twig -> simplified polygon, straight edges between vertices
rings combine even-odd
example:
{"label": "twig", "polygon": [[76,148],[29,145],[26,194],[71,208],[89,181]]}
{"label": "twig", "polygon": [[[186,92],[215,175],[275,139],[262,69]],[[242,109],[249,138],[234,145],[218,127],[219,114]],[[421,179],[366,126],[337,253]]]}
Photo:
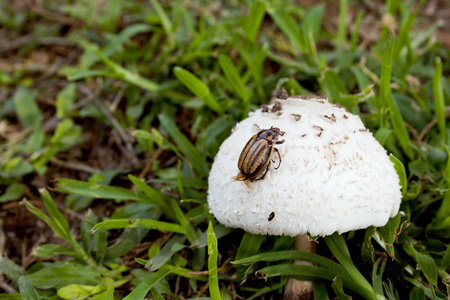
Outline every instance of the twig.
{"label": "twig", "polygon": [[0,219],[0,257],[3,257],[4,253],[6,238],[5,233],[3,229],[3,219]]}
{"label": "twig", "polygon": [[0,54],[9,51],[13,50],[18,49],[31,43],[34,43],[38,45],[59,45],[71,47],[76,47],[77,45],[72,41],[66,38],[54,37],[37,37],[32,34],[27,34],[29,35],[22,36],[12,41],[6,41],[4,40],[0,42]]}
{"label": "twig", "polygon": [[62,16],[62,13],[58,12],[58,13],[53,12],[46,9],[39,3],[40,4],[36,3],[39,1],[27,0],[25,2],[31,10],[37,14],[42,16],[47,19],[52,20],[65,25],[79,26],[83,25],[83,22],[70,17]]}
{"label": "twig", "polygon": [[[437,124],[438,120],[437,118],[434,118],[431,122],[427,124],[423,130],[422,130],[417,139],[417,143],[420,144],[422,143],[423,139],[429,130],[436,124]],[[450,107],[446,107],[445,110],[445,118],[446,118],[450,117]]]}
{"label": "twig", "polygon": [[52,163],[58,166],[66,168],[84,172],[92,174],[95,173],[99,173],[102,171],[101,170],[85,165],[79,162],[74,162],[64,161],[60,160],[53,156],[50,160]]}
{"label": "twig", "polygon": [[12,287],[6,283],[1,280],[2,279],[0,276],[0,288],[1,288],[9,294],[15,294],[19,292]]}
{"label": "twig", "polygon": [[202,286],[202,288],[198,290],[196,297],[197,298],[203,297],[202,296],[206,291],[209,287],[209,282],[206,282],[204,286]]}
{"label": "twig", "polygon": [[[137,166],[139,163],[139,161],[135,154],[133,149],[132,140],[130,136],[123,128],[120,124],[114,117],[102,101],[101,101],[95,96],[94,101],[105,116],[109,120],[112,125],[117,131],[121,138],[121,139],[125,145],[124,154],[130,161],[133,166]],[[79,87],[87,93],[92,93],[84,87]]]}
{"label": "twig", "polygon": [[44,81],[55,74],[60,70],[62,66],[67,65],[68,65],[78,57],[79,55],[78,51],[71,51],[71,52],[68,56],[63,59],[57,59],[54,63],[50,65],[42,75],[34,81],[38,82]]}
{"label": "twig", "polygon": [[119,91],[114,98],[112,102],[109,106],[109,108],[110,112],[114,112],[117,108],[126,88],[126,86],[124,85],[122,85]]}
{"label": "twig", "polygon": [[414,127],[405,121],[404,122],[404,123],[407,129],[410,131],[414,138],[415,139],[417,140],[418,138],[418,133]]}
{"label": "twig", "polygon": [[[31,249],[30,253],[29,253],[23,257],[22,262],[22,266],[26,269],[32,264],[36,261],[37,258],[32,255],[35,250],[45,241],[45,237],[44,235],[40,235],[38,239]],[[25,244],[24,242],[23,246]]]}
{"label": "twig", "polygon": [[149,171],[153,162],[160,156],[163,151],[163,149],[159,148],[155,150],[147,161],[143,169],[140,173],[138,178],[140,179],[144,179],[146,175]]}

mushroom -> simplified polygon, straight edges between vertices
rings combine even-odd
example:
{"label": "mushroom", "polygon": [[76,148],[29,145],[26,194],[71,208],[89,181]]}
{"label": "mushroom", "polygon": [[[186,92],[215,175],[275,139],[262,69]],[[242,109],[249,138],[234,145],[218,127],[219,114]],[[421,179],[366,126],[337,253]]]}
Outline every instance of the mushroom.
{"label": "mushroom", "polygon": [[[316,237],[330,235],[336,232],[341,233],[373,226],[384,226],[389,219],[397,214],[401,200],[399,178],[386,151],[377,141],[358,117],[339,105],[328,102],[326,97],[314,96],[295,96],[284,99],[276,99],[275,103],[250,113],[248,118],[237,124],[232,133],[222,144],[215,158],[209,177],[208,201],[209,209],[218,221],[228,227],[241,228],[253,234],[299,236],[306,234]],[[257,177],[248,182],[234,180],[240,171],[237,166],[241,153],[248,140],[263,129],[278,128],[283,132],[284,143],[276,146],[279,155],[274,155],[270,158],[274,163],[268,165],[263,178]],[[307,249],[312,247],[301,243]]]}

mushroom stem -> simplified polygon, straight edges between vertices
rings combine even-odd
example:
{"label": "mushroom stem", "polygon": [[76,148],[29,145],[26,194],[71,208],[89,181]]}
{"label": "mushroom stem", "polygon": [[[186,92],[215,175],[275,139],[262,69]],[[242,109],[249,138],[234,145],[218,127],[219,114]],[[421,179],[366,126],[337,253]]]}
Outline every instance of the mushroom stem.
{"label": "mushroom stem", "polygon": [[[314,299],[314,283],[311,281],[302,281],[291,277],[288,280],[285,287],[284,300],[292,299],[299,300]],[[315,252],[315,243],[309,240],[307,234],[296,236],[294,243],[294,250],[300,251],[311,252]],[[294,261],[294,264],[303,265],[314,265],[310,262],[302,261]]]}

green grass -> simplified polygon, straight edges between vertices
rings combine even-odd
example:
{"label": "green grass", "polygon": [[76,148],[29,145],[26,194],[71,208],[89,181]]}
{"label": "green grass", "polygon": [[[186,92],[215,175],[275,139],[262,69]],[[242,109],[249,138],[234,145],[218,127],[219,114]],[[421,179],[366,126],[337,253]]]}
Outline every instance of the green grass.
{"label": "green grass", "polygon": [[[0,102],[0,201],[9,225],[15,216],[8,207],[14,203],[45,222],[47,233],[36,227],[34,244],[40,235],[48,241],[33,249],[34,263],[22,268],[14,247],[22,243],[7,236],[5,256],[0,259],[0,270],[6,277],[11,299],[143,299],[147,295],[157,299],[232,299],[235,293],[246,299],[279,298],[289,276],[315,281],[315,299],[343,298],[388,299],[447,299],[450,295],[450,166],[447,118],[450,101],[450,51],[433,38],[437,26],[421,14],[427,1],[387,1],[384,16],[385,23],[369,44],[361,45],[369,29],[364,22],[374,12],[353,1],[341,0],[335,20],[335,31],[331,32],[324,26],[330,17],[323,6],[294,6],[288,0],[275,4],[269,1],[192,2],[188,1],[108,1],[101,5],[85,0],[76,2],[47,3],[43,10],[31,10],[1,2],[0,26],[7,29],[7,38],[16,41],[25,35],[34,40],[3,52],[10,67],[0,70],[1,95]],[[388,151],[400,177],[403,189],[401,212],[383,227],[318,238],[317,254],[292,251],[293,238],[258,236],[221,226],[209,212],[206,201],[208,173],[218,148],[236,123],[245,118],[250,110],[268,102],[274,90],[281,88],[292,94],[322,93],[360,117],[377,139]],[[315,266],[299,266],[290,264],[295,259],[310,261]],[[359,11],[349,26],[346,21],[354,10]],[[428,27],[417,26],[418,21],[428,21]]]}

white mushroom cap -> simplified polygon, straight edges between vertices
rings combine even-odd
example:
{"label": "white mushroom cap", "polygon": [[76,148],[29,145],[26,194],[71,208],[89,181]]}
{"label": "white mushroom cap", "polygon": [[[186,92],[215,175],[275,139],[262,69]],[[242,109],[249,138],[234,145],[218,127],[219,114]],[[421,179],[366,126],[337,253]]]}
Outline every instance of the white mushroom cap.
{"label": "white mushroom cap", "polygon": [[[248,118],[237,124],[232,133],[222,144],[216,157],[209,176],[208,204],[211,212],[219,222],[229,227],[238,227],[254,234],[262,234],[296,236],[307,233],[313,236],[330,235],[336,231],[340,233],[372,226],[384,226],[390,218],[397,214],[401,200],[399,178],[385,150],[365,127],[358,116],[352,114],[338,105],[329,103],[325,98],[315,97],[311,98],[292,97],[285,100],[278,99],[275,104],[269,105],[250,114]],[[272,157],[276,162],[272,163],[264,179],[251,182],[250,188],[242,181],[235,181],[232,177],[240,173],[237,164],[241,152],[249,139],[261,130],[274,126],[285,132],[283,144],[274,145],[279,151],[282,160],[279,168],[275,169],[279,164],[278,155],[274,152]]]}

